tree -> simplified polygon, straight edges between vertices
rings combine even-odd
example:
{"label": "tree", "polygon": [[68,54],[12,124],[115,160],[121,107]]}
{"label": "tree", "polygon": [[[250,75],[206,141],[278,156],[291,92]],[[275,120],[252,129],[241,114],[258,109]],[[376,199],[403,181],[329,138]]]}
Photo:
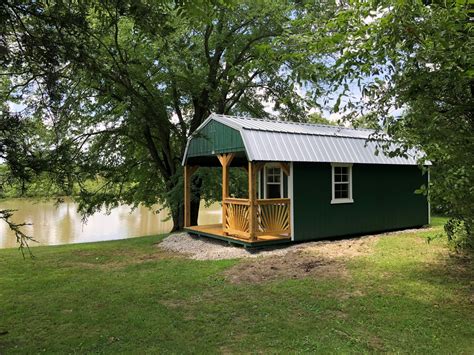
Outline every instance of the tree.
{"label": "tree", "polygon": [[359,128],[378,130],[382,130],[383,128],[381,126],[379,121],[377,115],[370,114],[366,114],[355,118],[351,120],[351,123],[354,128]]}
{"label": "tree", "polygon": [[[308,42],[317,22],[330,15],[332,6],[302,2],[270,1],[246,1],[227,4],[203,2],[190,9],[164,2],[117,1],[104,2],[34,2],[8,1],[0,7],[4,54],[2,69],[15,83],[3,100],[8,101],[13,94],[19,102],[27,107],[23,116],[43,122],[46,129],[44,145],[55,163],[51,165],[52,176],[59,185],[72,180],[80,186],[79,202],[81,211],[89,215],[104,204],[110,208],[122,203],[152,205],[158,202],[170,208],[175,230],[182,225],[182,173],[180,164],[187,138],[200,125],[210,112],[270,116],[264,109],[263,102],[273,102],[275,111],[284,119],[301,119],[317,94],[317,80],[325,69],[319,54],[308,49]],[[202,182],[198,175],[193,182],[195,194],[192,205],[192,218],[196,223]],[[98,176],[105,182],[99,188],[91,191],[85,182]],[[312,88],[303,96],[295,89],[309,79],[314,79]]]}
{"label": "tree", "polygon": [[[23,187],[26,183],[30,181],[34,175],[44,170],[45,166],[45,161],[42,156],[37,154],[38,150],[37,147],[38,141],[31,124],[20,119],[19,115],[10,115],[5,104],[0,103],[0,160],[2,163],[2,167],[7,166],[9,175],[21,182]],[[31,256],[32,255],[28,246],[29,242],[35,240],[30,236],[26,235],[21,228],[27,223],[16,223],[11,220],[14,210],[8,209],[0,209],[0,220],[4,221],[13,232],[23,256],[25,248]],[[3,91],[11,87],[7,79],[0,81],[0,90]]]}
{"label": "tree", "polygon": [[347,120],[354,121],[356,117],[368,112],[378,118],[387,132],[405,143],[404,149],[398,154],[406,154],[408,148],[415,146],[420,147],[426,152],[426,158],[433,162],[430,198],[442,204],[446,213],[455,219],[446,228],[450,239],[456,239],[457,245],[465,247],[474,247],[474,157],[474,138],[473,101],[474,89],[472,17],[468,3],[463,1],[399,1],[355,1],[343,6],[323,30],[327,36],[326,45],[331,46],[336,54],[332,80],[335,91],[343,89],[336,106],[338,106],[351,85],[358,85],[363,97],[357,101],[346,100],[339,110],[345,112]]}
{"label": "tree", "polygon": [[330,125],[337,125],[337,121],[333,121],[324,117],[319,113],[315,112],[308,115],[308,118],[309,122],[317,124]]}

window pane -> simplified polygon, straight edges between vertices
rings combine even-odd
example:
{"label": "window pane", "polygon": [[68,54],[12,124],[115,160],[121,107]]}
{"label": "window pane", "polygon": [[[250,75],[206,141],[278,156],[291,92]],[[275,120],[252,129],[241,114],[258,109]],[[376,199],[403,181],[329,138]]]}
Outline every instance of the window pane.
{"label": "window pane", "polygon": [[280,183],[280,168],[267,168],[267,183]]}
{"label": "window pane", "polygon": [[280,192],[280,185],[274,184],[271,184],[267,185],[267,198],[279,198],[281,197]]}
{"label": "window pane", "polygon": [[335,168],[334,166],[334,170],[335,174],[348,174],[348,167],[346,167],[336,166]]}
{"label": "window pane", "polygon": [[335,198],[338,199],[345,198],[349,198],[349,184],[335,184]]}
{"label": "window pane", "polygon": [[349,182],[349,171],[347,167],[334,167],[334,181],[337,182]]}

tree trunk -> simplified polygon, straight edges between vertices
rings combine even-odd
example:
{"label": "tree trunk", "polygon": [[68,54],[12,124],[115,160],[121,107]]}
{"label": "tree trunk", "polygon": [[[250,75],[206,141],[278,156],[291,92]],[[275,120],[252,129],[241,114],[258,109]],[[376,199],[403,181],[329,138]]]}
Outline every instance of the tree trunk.
{"label": "tree trunk", "polygon": [[184,205],[180,204],[177,210],[173,210],[171,211],[171,215],[173,223],[173,226],[171,232],[175,232],[182,229],[184,226]]}
{"label": "tree trunk", "polygon": [[198,225],[198,218],[200,205],[202,180],[199,176],[193,176],[192,181],[192,188],[191,186],[192,193],[191,204],[190,208],[191,220],[191,225]]}
{"label": "tree trunk", "polygon": [[[191,183],[191,204],[190,202],[191,225],[197,225],[201,197],[201,193],[202,179],[197,176],[193,176]],[[173,226],[171,231],[174,232],[183,229],[184,225],[184,203],[180,203],[178,208],[172,208],[171,212],[171,216],[173,221]]]}

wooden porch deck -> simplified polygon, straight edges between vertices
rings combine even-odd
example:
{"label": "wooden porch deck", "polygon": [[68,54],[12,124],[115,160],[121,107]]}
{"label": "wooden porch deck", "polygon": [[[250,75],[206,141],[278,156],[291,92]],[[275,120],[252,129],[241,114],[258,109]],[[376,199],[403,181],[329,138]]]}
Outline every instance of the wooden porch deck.
{"label": "wooden porch deck", "polygon": [[226,241],[233,243],[242,245],[246,247],[258,247],[269,246],[278,244],[291,243],[291,237],[288,235],[259,235],[256,240],[251,240],[234,236],[229,235],[225,235],[223,231],[222,224],[213,224],[209,225],[193,226],[183,228],[191,234],[213,238]]}

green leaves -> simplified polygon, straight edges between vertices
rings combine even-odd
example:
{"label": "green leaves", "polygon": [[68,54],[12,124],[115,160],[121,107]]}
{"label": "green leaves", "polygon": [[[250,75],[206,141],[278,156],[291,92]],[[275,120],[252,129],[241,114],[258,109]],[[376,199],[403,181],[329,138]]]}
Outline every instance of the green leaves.
{"label": "green leaves", "polygon": [[419,146],[426,152],[428,159],[432,161],[430,195],[432,206],[442,212],[464,221],[462,225],[471,240],[474,238],[474,190],[471,185],[474,180],[474,137],[473,62],[473,41],[470,9],[466,2],[452,1],[431,3],[425,6],[423,2],[399,1],[353,1],[339,11],[328,27],[336,33],[326,33],[333,38],[333,50],[341,54],[335,63],[330,80],[334,91],[340,90],[343,82],[357,83],[362,95],[362,99],[345,102],[343,107],[339,98],[333,108],[343,112],[347,120],[356,125],[357,120],[369,113],[372,117],[376,117],[381,127],[393,136],[405,142],[405,149],[391,154],[406,154],[410,147]]}
{"label": "green leaves", "polygon": [[[321,94],[320,80],[327,72],[321,47],[312,41],[315,24],[331,16],[334,4],[290,3],[283,1],[202,1],[180,2],[155,1],[63,2],[58,3],[11,1],[0,8],[0,13],[10,60],[3,67],[19,85],[13,92],[28,109],[22,118],[26,120],[36,118],[47,123],[43,133],[45,150],[54,151],[58,158],[48,171],[56,181],[71,179],[81,188],[78,198],[85,213],[90,213],[103,204],[112,207],[121,202],[150,204],[158,200],[171,208],[175,227],[179,226],[182,193],[180,164],[187,138],[204,120],[210,112],[254,115],[262,117],[278,116],[282,119],[304,120],[309,109],[318,105],[313,101]],[[101,186],[92,188],[86,182],[97,178]],[[204,190],[205,198],[216,195]]]}

